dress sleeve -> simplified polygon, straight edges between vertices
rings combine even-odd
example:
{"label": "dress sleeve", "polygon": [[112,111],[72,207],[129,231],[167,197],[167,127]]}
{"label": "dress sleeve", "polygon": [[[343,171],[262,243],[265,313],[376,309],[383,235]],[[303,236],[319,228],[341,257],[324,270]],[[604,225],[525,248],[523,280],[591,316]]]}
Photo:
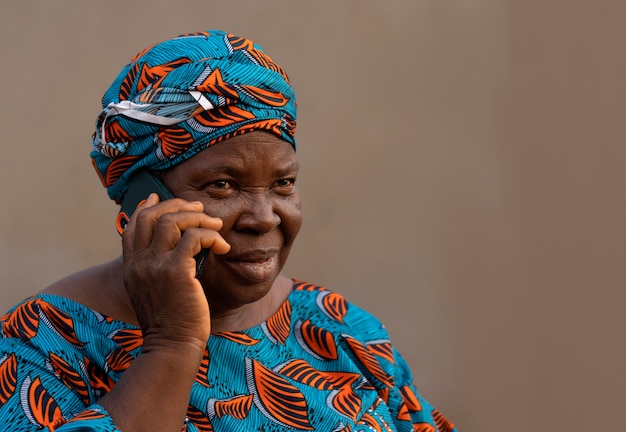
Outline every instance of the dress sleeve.
{"label": "dress sleeve", "polygon": [[414,384],[412,372],[404,359],[397,350],[393,348],[395,363],[394,378],[397,388],[393,393],[395,397],[390,394],[389,403],[393,411],[399,412],[398,418],[403,419],[410,420],[413,426],[413,430],[420,432],[457,432],[457,430],[452,422],[445,417],[424,398],[418,391]]}
{"label": "dress sleeve", "polygon": [[[104,408],[96,403],[92,403],[92,399],[89,394],[89,385],[82,374],[70,364],[71,350],[64,360],[61,355],[65,352],[57,351],[60,355],[53,354],[52,350],[48,353],[43,353],[21,338],[13,338],[4,336],[0,341],[0,430],[29,432],[34,431],[62,432],[81,431],[115,431],[119,429]],[[58,348],[51,343],[51,349]]]}

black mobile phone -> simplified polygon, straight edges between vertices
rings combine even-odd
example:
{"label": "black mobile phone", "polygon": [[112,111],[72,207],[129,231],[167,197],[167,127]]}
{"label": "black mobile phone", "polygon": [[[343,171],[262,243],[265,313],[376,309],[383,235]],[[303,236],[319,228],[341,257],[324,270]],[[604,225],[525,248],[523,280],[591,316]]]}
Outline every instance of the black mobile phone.
{"label": "black mobile phone", "polygon": [[[167,200],[175,197],[163,183],[153,174],[145,170],[141,170],[136,173],[132,177],[127,191],[122,202],[116,225],[121,236],[125,226],[136,209],[142,202],[146,200],[151,193],[157,193],[161,200]],[[196,278],[201,273],[209,253],[209,249],[202,249],[200,253],[195,256],[196,262]]]}

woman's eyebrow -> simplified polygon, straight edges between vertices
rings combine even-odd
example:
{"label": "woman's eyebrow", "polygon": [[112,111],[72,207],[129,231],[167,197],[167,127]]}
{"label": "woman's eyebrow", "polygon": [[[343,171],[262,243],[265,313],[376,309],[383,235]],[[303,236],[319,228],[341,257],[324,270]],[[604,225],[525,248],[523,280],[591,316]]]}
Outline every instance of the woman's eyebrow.
{"label": "woman's eyebrow", "polygon": [[281,173],[286,173],[297,172],[299,168],[299,165],[297,161],[293,161],[287,165],[281,167],[277,167],[276,172]]}

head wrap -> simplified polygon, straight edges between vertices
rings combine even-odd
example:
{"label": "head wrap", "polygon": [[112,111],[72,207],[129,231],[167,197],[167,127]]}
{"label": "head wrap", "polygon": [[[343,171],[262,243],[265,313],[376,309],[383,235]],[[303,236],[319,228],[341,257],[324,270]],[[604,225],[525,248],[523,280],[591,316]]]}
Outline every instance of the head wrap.
{"label": "head wrap", "polygon": [[263,130],[277,135],[295,146],[296,106],[294,91],[285,72],[252,41],[217,30],[182,35],[160,43],[137,54],[120,73],[102,98],[103,110],[96,120],[96,130],[92,137],[92,161],[110,197],[118,202],[122,201],[132,174],[139,169],[164,170],[182,162],[215,143],[250,131]]}

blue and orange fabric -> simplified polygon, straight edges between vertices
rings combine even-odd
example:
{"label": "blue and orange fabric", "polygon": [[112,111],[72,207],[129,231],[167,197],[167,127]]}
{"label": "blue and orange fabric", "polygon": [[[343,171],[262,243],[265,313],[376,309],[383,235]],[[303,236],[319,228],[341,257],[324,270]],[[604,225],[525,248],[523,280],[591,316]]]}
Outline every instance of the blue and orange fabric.
{"label": "blue and orange fabric", "polygon": [[[201,365],[191,391],[186,423],[181,426],[183,431],[196,432],[247,430],[282,431],[342,431],[455,432],[455,426],[428,403],[418,392],[407,364],[393,346],[383,325],[374,317],[328,289],[296,280],[290,296],[269,320],[245,331],[214,334],[209,338]],[[21,303],[0,319],[0,429],[16,431],[117,431],[114,421],[98,403],[99,398],[113,388],[124,372],[141,352],[142,336],[139,328],[111,319],[66,298],[50,295],[39,295]]]}
{"label": "blue and orange fabric", "polygon": [[209,146],[233,136],[256,130],[263,130],[277,135],[295,146],[296,108],[295,94],[285,71],[266,54],[261,47],[247,39],[218,30],[186,34],[162,42],[140,52],[123,69],[103,96],[102,111],[97,118],[95,131],[92,137],[92,161],[110,197],[120,203],[132,174],[138,169],[161,170],[169,168],[191,157]]}

